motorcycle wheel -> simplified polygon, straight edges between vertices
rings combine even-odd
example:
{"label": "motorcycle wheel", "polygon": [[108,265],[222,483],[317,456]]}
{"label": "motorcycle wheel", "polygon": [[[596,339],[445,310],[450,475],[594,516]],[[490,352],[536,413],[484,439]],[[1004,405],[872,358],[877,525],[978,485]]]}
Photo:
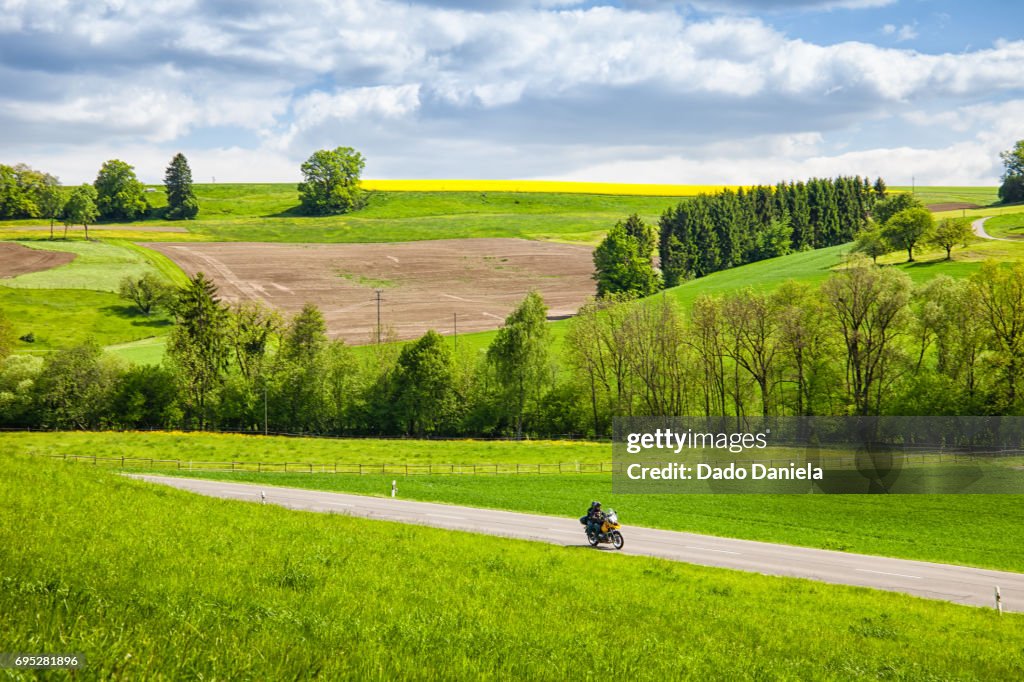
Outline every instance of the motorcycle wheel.
{"label": "motorcycle wheel", "polygon": [[599,539],[596,534],[592,532],[587,532],[587,540],[591,546],[597,546]]}
{"label": "motorcycle wheel", "polygon": [[611,538],[613,546],[617,550],[621,549],[624,545],[624,541],[623,537],[619,531],[613,531]]}

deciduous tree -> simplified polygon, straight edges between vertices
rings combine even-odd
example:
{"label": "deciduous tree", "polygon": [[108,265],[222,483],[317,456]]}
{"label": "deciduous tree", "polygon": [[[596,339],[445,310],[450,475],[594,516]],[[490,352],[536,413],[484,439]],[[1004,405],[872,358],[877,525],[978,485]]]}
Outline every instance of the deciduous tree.
{"label": "deciduous tree", "polygon": [[951,260],[951,249],[957,245],[966,245],[972,234],[972,228],[969,220],[961,218],[948,218],[940,220],[930,237],[929,242],[945,249],[947,254],[946,260]]}
{"label": "deciduous tree", "polygon": [[923,208],[909,208],[901,211],[890,217],[883,227],[883,236],[895,249],[906,249],[908,254],[908,262],[914,262],[913,251],[917,244],[930,238],[934,228],[934,220],[930,211]]}
{"label": "deciduous tree", "polygon": [[132,166],[123,161],[115,159],[104,162],[93,184],[97,194],[96,204],[101,218],[112,221],[131,221],[143,217],[150,206],[145,197],[145,187],[137,178]]}
{"label": "deciduous tree", "polygon": [[360,177],[365,165],[364,157],[360,153],[349,147],[339,147],[333,150],[320,150],[314,153],[302,164],[301,169],[304,180],[298,186],[303,213],[311,215],[324,215],[345,213],[360,208],[364,201],[364,193],[360,187]]}
{"label": "deciduous tree", "polygon": [[494,369],[500,386],[507,412],[512,419],[517,437],[522,437],[524,415],[529,403],[540,395],[544,386],[549,382],[549,356],[548,339],[549,333],[546,323],[547,309],[539,293],[535,291],[528,294],[521,304],[508,316],[487,350],[487,358]]}
{"label": "deciduous tree", "polygon": [[63,209],[62,218],[65,227],[64,235],[66,239],[68,227],[77,224],[83,225],[88,240],[88,226],[96,221],[99,215],[96,203],[97,193],[91,185],[84,184],[72,191]]}
{"label": "deciduous tree", "polygon": [[155,274],[148,272],[138,277],[128,276],[122,279],[119,286],[119,294],[121,298],[130,302],[144,315],[148,316],[159,307],[167,305],[174,295],[173,288]]}

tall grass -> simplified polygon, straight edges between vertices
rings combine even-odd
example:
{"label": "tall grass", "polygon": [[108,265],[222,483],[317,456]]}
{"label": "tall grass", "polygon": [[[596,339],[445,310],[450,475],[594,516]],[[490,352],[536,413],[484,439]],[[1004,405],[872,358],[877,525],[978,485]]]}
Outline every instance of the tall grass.
{"label": "tall grass", "polygon": [[1023,666],[1023,617],[891,594],[602,553],[586,548],[564,548],[208,498],[125,479],[103,470],[9,456],[0,460],[0,603],[3,651],[81,653],[87,660],[86,679],[505,679],[554,680],[577,679],[1013,679]]}

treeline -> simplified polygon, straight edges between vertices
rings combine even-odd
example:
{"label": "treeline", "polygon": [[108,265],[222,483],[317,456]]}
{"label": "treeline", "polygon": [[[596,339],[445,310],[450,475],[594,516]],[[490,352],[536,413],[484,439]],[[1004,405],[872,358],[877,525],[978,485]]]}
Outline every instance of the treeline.
{"label": "treeline", "polygon": [[872,185],[868,179],[857,176],[794,182],[724,191],[714,195],[701,195],[667,210],[660,219],[659,253],[665,287],[674,286],[685,280],[729,268],[798,251],[837,245],[851,241],[858,232],[867,226],[874,203],[886,195],[885,184],[880,178]]}
{"label": "treeline", "polygon": [[[257,305],[224,306],[209,281],[199,275],[170,302],[176,322],[161,366],[128,366],[91,343],[39,357],[9,354],[0,366],[0,426],[78,429],[127,428],[195,428],[363,435],[607,435],[616,415],[1024,415],[1020,376],[1024,356],[1024,263],[1009,267],[987,262],[970,280],[940,276],[916,288],[903,272],[854,260],[819,286],[790,282],[771,293],[749,288],[723,297],[703,296],[684,312],[666,296],[637,301],[614,296],[588,303],[571,321],[557,354],[540,295],[530,294],[509,317],[485,352],[452,345],[433,331],[408,344],[383,344],[357,349],[328,339],[321,311],[310,304],[289,321]],[[0,356],[10,353],[9,331],[0,323]]]}
{"label": "treeline", "polygon": [[41,218],[60,222],[66,226],[81,225],[86,228],[98,221],[132,221],[156,215],[169,220],[195,218],[200,207],[193,191],[191,171],[185,156],[179,153],[174,156],[166,169],[164,182],[167,195],[167,206],[156,210],[147,199],[145,186],[137,177],[132,165],[117,159],[109,160],[102,165],[94,182],[74,187],[63,187],[57,177],[22,164],[11,166],[0,164],[0,219],[18,219]]}

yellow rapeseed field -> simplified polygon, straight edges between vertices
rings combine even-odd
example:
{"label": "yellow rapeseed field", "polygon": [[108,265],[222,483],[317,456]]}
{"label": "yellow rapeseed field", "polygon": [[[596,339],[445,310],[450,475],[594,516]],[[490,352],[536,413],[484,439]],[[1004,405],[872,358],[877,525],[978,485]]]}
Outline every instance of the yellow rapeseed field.
{"label": "yellow rapeseed field", "polygon": [[717,193],[725,189],[737,189],[739,186],[608,183],[528,180],[362,180],[363,189],[385,191],[458,192],[499,192],[556,193],[652,196],[692,196]]}

